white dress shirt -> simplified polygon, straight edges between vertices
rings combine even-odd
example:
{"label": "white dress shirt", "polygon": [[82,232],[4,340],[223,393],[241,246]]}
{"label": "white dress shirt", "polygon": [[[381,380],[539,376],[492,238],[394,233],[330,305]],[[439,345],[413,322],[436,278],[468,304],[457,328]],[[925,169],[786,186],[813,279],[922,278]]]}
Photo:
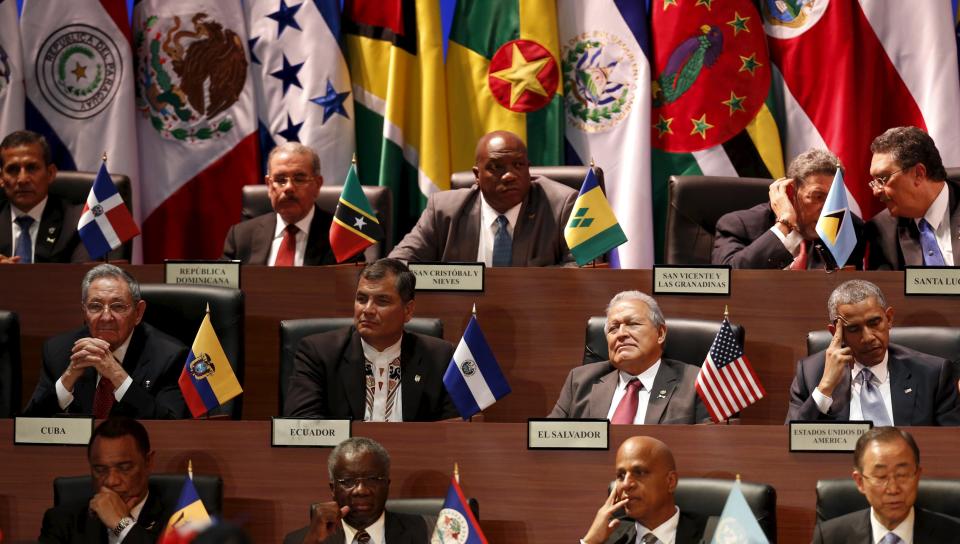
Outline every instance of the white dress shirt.
{"label": "white dress shirt", "polygon": [[372,414],[365,407],[364,421],[380,421],[399,422],[403,421],[402,414],[402,382],[397,384],[393,409],[387,418],[385,414],[388,395],[389,391],[386,385],[389,379],[389,366],[392,361],[400,357],[401,351],[402,333],[401,338],[394,344],[380,352],[360,338],[365,359],[371,362],[375,378],[380,382],[381,378],[385,387],[375,387]]}
{"label": "white dress shirt", "polygon": [[40,221],[48,199],[46,196],[42,201],[35,206],[28,212],[22,211],[11,203],[10,210],[10,220],[12,227],[12,253],[16,251],[16,243],[21,231],[20,226],[14,221],[22,215],[27,215],[34,219],[29,229],[32,244],[31,253],[34,263],[36,260],[36,243],[38,238],[40,226]]}
{"label": "white dress shirt", "polygon": [[[889,357],[889,349],[881,362],[869,368],[874,376],[872,380],[879,390],[883,399],[885,409],[892,423],[894,422],[892,406],[891,388],[888,363]],[[860,402],[860,391],[862,387],[858,377],[861,370],[866,367],[859,362],[855,362],[850,372],[851,384],[849,420],[858,421],[864,419]],[[820,412],[826,414],[833,403],[833,399],[823,394],[816,386],[811,395]]]}
{"label": "white dress shirt", "polygon": [[[73,402],[74,398],[72,391],[67,391],[62,382],[62,377],[55,383],[55,388],[60,408],[64,411]],[[132,332],[123,343],[116,350],[112,352],[112,356],[122,365],[127,350],[133,334]],[[121,385],[114,390],[114,397],[117,402],[120,402],[133,381],[129,374]],[[102,377],[98,372],[95,386],[98,385]]]}
{"label": "white dress shirt", "polygon": [[[799,256],[801,250],[801,246],[804,240],[801,234],[795,230],[791,230],[789,234],[785,235],[782,232],[778,227],[779,223],[775,223],[769,230],[774,233],[784,246],[787,251],[795,258]],[[793,264],[791,263],[787,265],[788,269]]]}
{"label": "white dress shirt", "polygon": [[[495,237],[498,229],[497,218],[501,214],[492,208],[485,200],[481,192],[480,237],[478,247],[477,262],[483,262],[489,267],[493,266],[493,249]],[[508,222],[507,229],[512,239],[514,235],[514,229],[518,219],[520,208],[523,203],[519,203],[502,214],[505,216]]]}
{"label": "white dress shirt", "polygon": [[675,544],[680,512],[678,507],[674,507],[676,508],[674,515],[656,528],[651,529],[644,526],[638,521],[635,522],[636,531],[637,533],[635,543],[640,544],[643,537],[648,533],[652,532],[662,544]]}
{"label": "white dress shirt", "polygon": [[[386,544],[385,535],[385,513],[381,513],[380,517],[373,523],[365,529],[370,537],[370,544]],[[345,537],[344,542],[348,544],[352,544],[358,530],[349,525],[345,520],[341,520]]]}
{"label": "white dress shirt", "polygon": [[643,386],[638,392],[638,408],[633,423],[636,424],[644,424],[645,416],[655,378],[661,363],[659,359],[646,370],[637,376],[632,375],[623,371],[618,371],[618,384],[613,397],[607,416],[607,420],[612,420],[615,412],[626,392],[627,384],[634,378],[638,378]]}
{"label": "white dress shirt", "polygon": [[871,513],[870,517],[872,530],[872,534],[871,543],[878,544],[887,533],[892,532],[896,534],[902,540],[903,544],[913,544],[914,526],[915,512],[912,506],[906,518],[896,527],[892,531],[886,528],[877,518],[874,510],[871,506]]}
{"label": "white dress shirt", "polygon": [[[949,189],[945,183],[938,196],[928,208],[922,219],[924,219],[930,224],[934,231],[937,243],[944,260],[945,266],[951,266],[955,265],[952,247],[949,202]],[[918,230],[920,218],[914,219],[917,224]]]}
{"label": "white dress shirt", "polygon": [[[307,215],[299,221],[295,223],[298,229],[295,238],[296,242],[293,266],[303,266],[305,251],[309,234],[310,226],[315,213],[315,207],[311,207]],[[271,248],[267,263],[268,266],[274,266],[280,248],[284,237],[284,234],[287,224],[278,213],[277,220],[273,239],[271,244]]]}

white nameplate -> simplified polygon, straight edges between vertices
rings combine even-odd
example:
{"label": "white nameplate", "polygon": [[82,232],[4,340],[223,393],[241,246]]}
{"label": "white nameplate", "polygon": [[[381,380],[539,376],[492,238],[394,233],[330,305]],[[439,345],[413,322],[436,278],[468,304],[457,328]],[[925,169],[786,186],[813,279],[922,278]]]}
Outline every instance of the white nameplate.
{"label": "white nameplate", "polygon": [[417,278],[416,291],[453,291],[484,292],[484,285],[485,267],[484,263],[417,263],[412,262],[407,265]]}
{"label": "white nameplate", "polygon": [[240,289],[240,275],[241,263],[238,259],[233,261],[179,260],[165,260],[165,278],[164,282],[168,284],[179,284],[202,285]]}
{"label": "white nameplate", "polygon": [[528,419],[528,449],[576,449],[609,450],[609,420],[603,419]]}
{"label": "white nameplate", "polygon": [[14,423],[14,444],[64,445],[87,446],[94,428],[94,417],[16,417]]}
{"label": "white nameplate", "polygon": [[798,422],[789,423],[790,447],[790,452],[854,452],[857,441],[862,434],[872,428],[872,423],[868,421],[818,422]]}
{"label": "white nameplate", "polygon": [[653,294],[704,295],[730,296],[731,287],[731,267],[726,265],[694,266],[679,267],[654,265],[653,274]]}
{"label": "white nameplate", "polygon": [[345,419],[309,419],[287,418],[272,418],[272,445],[286,447],[333,447],[351,436],[351,420]]}
{"label": "white nameplate", "polygon": [[960,268],[952,267],[921,267],[911,266],[905,268],[904,274],[905,288],[905,295],[960,296]]}

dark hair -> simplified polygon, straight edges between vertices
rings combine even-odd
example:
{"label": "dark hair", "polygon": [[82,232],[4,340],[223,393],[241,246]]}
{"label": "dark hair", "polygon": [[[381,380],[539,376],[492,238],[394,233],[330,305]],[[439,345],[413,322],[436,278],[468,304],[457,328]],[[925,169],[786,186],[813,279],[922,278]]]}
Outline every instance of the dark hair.
{"label": "dark hair", "polygon": [[93,432],[88,445],[87,454],[89,459],[91,453],[92,447],[95,441],[98,437],[110,438],[120,438],[126,436],[132,436],[140,453],[146,458],[151,450],[149,437],[147,431],[143,425],[135,419],[125,416],[111,416],[100,424]]}
{"label": "dark hair", "polygon": [[380,280],[392,273],[396,278],[396,288],[403,302],[409,302],[415,298],[416,276],[412,273],[404,262],[396,259],[388,258],[383,258],[365,266],[360,273],[360,278],[373,281]]}
{"label": "dark hair", "polygon": [[884,426],[882,427],[876,427],[862,434],[856,444],[854,455],[854,466],[856,470],[862,473],[862,461],[865,450],[872,442],[877,442],[888,443],[901,439],[907,443],[913,452],[916,466],[920,465],[920,451],[914,439],[910,433],[892,426]]}
{"label": "dark hair", "polygon": [[870,149],[871,153],[890,153],[897,164],[902,168],[906,169],[921,163],[926,167],[928,177],[934,180],[942,181],[946,179],[946,172],[939,152],[932,138],[924,131],[915,126],[891,128],[875,138],[871,144]]}
{"label": "dark hair", "polygon": [[40,145],[45,166],[53,163],[51,149],[44,136],[35,132],[26,130],[12,132],[0,142],[0,151],[11,148],[16,147],[35,144]]}

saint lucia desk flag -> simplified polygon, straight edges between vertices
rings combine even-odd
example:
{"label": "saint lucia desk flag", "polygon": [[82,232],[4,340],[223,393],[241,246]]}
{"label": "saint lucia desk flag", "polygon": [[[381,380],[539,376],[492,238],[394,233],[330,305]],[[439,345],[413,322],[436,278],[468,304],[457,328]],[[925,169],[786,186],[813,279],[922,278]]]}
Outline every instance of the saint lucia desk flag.
{"label": "saint lucia desk flag", "polygon": [[454,475],[442,508],[438,515],[434,533],[431,540],[431,544],[487,544],[487,540],[482,531],[460,487],[458,471],[455,465]]}
{"label": "saint lucia desk flag", "polygon": [[848,203],[842,172],[838,168],[817,224],[816,231],[835,259],[838,268],[843,268],[857,244],[857,240]]}
{"label": "saint lucia desk flag", "polygon": [[92,186],[77,226],[78,233],[92,259],[100,258],[141,233],[122,199],[106,168],[106,154]]}
{"label": "saint lucia desk flag", "polygon": [[208,304],[207,310],[178,381],[181,391],[193,417],[197,418],[242,393],[242,389],[224,352],[210,320]]}
{"label": "saint lucia desk flag", "polygon": [[711,540],[711,544],[734,542],[740,544],[770,544],[741,490],[740,480],[738,475],[729,495]]}
{"label": "saint lucia desk flag", "polygon": [[591,167],[588,171],[570,217],[564,231],[565,240],[578,265],[582,266],[597,258],[612,249],[626,242],[627,238],[619,224],[603,192]]}
{"label": "saint lucia desk flag", "polygon": [[491,405],[504,396],[512,392],[477,322],[475,305],[473,313],[461,340],[443,377],[443,382],[462,418],[466,420]]}
{"label": "saint lucia desk flag", "polygon": [[194,536],[211,525],[212,521],[195,488],[192,475],[192,461],[188,469],[188,475],[185,479],[177,505],[176,510],[169,520],[159,544],[173,544],[191,542]]}

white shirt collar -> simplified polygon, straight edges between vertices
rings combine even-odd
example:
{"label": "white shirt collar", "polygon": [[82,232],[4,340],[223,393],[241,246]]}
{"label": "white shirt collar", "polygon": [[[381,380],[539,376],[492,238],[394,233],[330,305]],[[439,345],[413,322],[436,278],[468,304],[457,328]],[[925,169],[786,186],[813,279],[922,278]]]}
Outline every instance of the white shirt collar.
{"label": "white shirt collar", "polygon": [[870,542],[874,544],[878,544],[887,533],[892,532],[896,534],[901,539],[904,544],[913,544],[915,510],[912,506],[906,518],[896,527],[892,531],[886,528],[877,518],[873,507],[870,508],[871,513],[870,517],[872,530],[872,537]]}
{"label": "white shirt collar", "polygon": [[[312,206],[305,217],[295,223],[295,224],[299,230],[298,234],[300,233],[309,234],[309,228],[315,213],[315,206]],[[277,216],[277,220],[274,234],[274,238],[278,238],[283,236],[284,231],[288,225],[278,213]]]}
{"label": "white shirt collar", "polygon": [[638,521],[635,522],[637,534],[635,539],[638,544],[647,532],[652,532],[662,544],[674,544],[676,540],[676,533],[679,521],[680,512],[678,507],[675,507],[675,511],[672,517],[657,527],[652,529],[646,527]]}
{"label": "white shirt collar", "polygon": [[[949,191],[945,182],[940,192],[928,208],[923,217],[931,226],[935,232],[939,230],[940,224],[946,219],[949,202]],[[914,220],[919,225],[920,217]]]}
{"label": "white shirt collar", "polygon": [[[501,214],[492,208],[487,202],[481,191],[480,195],[481,199],[481,227],[488,228],[495,225],[497,217]],[[519,216],[519,212],[523,202],[519,203],[502,214],[508,219],[508,229],[512,235]]]}
{"label": "white shirt collar", "polygon": [[644,388],[648,393],[652,391],[653,383],[656,377],[659,367],[661,364],[661,359],[658,359],[654,364],[640,374],[638,375],[633,375],[621,370],[619,373],[619,388],[625,387],[628,382],[635,378],[639,379]]}
{"label": "white shirt collar", "polygon": [[11,203],[11,222],[15,224],[15,219],[23,215],[27,215],[33,218],[35,225],[39,225],[42,215],[48,200],[48,197],[44,197],[42,201],[36,205],[28,212],[23,211]]}
{"label": "white shirt collar", "polygon": [[[377,520],[365,529],[371,538],[370,544],[385,544],[385,512],[382,512]],[[345,537],[344,543],[348,544],[352,544],[355,536],[358,530],[349,525],[345,520],[340,520],[344,529]]]}
{"label": "white shirt collar", "polygon": [[375,365],[380,364],[387,364],[400,356],[403,335],[401,332],[401,336],[395,343],[381,351],[376,350],[373,346],[369,344],[361,337],[361,341],[364,357]]}
{"label": "white shirt collar", "polygon": [[885,353],[881,362],[871,367],[867,367],[856,360],[853,366],[851,376],[851,380],[857,380],[860,373],[863,368],[868,368],[875,377],[876,383],[881,384],[885,382],[889,379],[889,371],[888,366],[889,348]]}

